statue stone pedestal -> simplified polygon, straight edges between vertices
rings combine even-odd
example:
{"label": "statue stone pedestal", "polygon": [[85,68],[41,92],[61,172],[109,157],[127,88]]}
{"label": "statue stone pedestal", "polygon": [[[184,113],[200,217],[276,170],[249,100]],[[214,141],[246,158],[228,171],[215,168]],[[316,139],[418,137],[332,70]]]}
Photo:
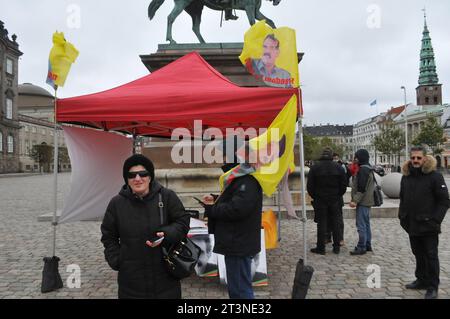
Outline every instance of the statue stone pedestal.
{"label": "statue stone pedestal", "polygon": [[[161,68],[183,56],[191,52],[196,51],[212,66],[219,72],[235,84],[245,87],[265,87],[266,85],[261,80],[257,80],[251,75],[248,72],[239,59],[241,53],[243,48],[243,43],[210,43],[206,44],[160,44],[156,53],[148,55],[141,55],[141,60],[151,73]],[[304,53],[298,53],[299,63]]]}

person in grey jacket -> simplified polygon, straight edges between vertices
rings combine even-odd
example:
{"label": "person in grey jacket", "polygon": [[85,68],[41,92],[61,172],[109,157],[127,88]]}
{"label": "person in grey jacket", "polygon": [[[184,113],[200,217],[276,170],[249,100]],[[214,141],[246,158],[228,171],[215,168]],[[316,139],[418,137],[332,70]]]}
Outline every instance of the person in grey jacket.
{"label": "person in grey jacket", "polygon": [[356,176],[353,180],[352,185],[351,200],[350,207],[356,208],[356,225],[359,237],[358,243],[354,250],[349,253],[352,255],[361,255],[366,254],[367,251],[372,251],[372,246],[371,242],[372,238],[370,222],[370,211],[372,206],[374,206],[374,196],[373,196],[375,185],[373,169],[369,163],[370,156],[367,150],[362,149],[355,152],[355,159],[359,166],[359,170]]}

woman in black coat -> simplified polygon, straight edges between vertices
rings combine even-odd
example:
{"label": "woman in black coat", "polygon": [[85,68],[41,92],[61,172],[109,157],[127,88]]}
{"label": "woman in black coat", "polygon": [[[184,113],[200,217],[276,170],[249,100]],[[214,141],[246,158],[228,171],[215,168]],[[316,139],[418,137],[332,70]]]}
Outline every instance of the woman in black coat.
{"label": "woman in black coat", "polygon": [[[171,277],[164,268],[161,245],[169,245],[178,242],[185,237],[189,229],[190,215],[186,213],[182,203],[174,192],[161,186],[154,178],[154,168],[152,162],[142,155],[134,155],[125,161],[123,169],[125,184],[119,194],[110,201],[101,226],[102,236],[101,240],[105,248],[105,258],[112,269],[118,271],[118,298],[181,299],[181,285],[179,280]],[[161,192],[164,206],[164,221],[162,226],[160,221],[159,196]],[[161,244],[153,241],[154,237],[164,238]]]}

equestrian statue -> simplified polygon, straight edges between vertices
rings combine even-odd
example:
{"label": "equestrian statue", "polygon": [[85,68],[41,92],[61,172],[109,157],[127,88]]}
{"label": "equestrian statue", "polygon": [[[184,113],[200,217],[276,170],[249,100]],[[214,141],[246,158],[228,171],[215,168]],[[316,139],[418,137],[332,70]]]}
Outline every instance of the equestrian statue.
{"label": "equestrian statue", "polygon": [[[235,20],[239,17],[233,15],[233,10],[242,10],[246,12],[250,25],[254,25],[257,20],[266,20],[266,23],[275,29],[275,23],[260,12],[262,0],[174,0],[175,5],[168,17],[167,32],[166,39],[172,44],[176,44],[172,36],[172,27],[175,20],[184,10],[192,17],[193,25],[193,31],[201,43],[206,43],[200,32],[201,16],[205,6],[213,10],[221,11],[225,11],[225,20]],[[152,0],[148,9],[148,15],[150,20],[154,18],[156,12],[166,0]],[[280,0],[267,0],[272,2],[275,7],[282,1]]]}

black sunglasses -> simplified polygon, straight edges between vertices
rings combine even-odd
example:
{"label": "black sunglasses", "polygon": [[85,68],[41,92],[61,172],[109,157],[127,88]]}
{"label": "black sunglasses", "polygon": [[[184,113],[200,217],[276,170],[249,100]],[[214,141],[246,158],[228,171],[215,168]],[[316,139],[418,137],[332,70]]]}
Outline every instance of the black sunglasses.
{"label": "black sunglasses", "polygon": [[422,157],[411,157],[411,160],[421,160],[424,158]]}
{"label": "black sunglasses", "polygon": [[137,175],[138,175],[142,178],[150,176],[149,172],[145,170],[144,171],[130,172],[129,171],[127,175],[128,179],[135,179]]}

